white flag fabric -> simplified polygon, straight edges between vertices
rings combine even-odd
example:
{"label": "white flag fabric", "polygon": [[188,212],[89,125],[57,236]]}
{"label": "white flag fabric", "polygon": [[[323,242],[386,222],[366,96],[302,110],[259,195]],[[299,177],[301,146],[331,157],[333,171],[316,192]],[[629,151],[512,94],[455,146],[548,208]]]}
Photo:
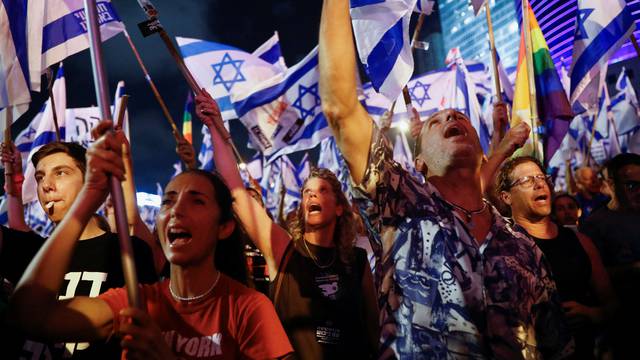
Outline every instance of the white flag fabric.
{"label": "white flag fabric", "polygon": [[[41,69],[45,69],[52,65],[61,61],[65,58],[88,48],[90,43],[86,22],[86,17],[83,0],[46,0],[43,12],[44,19],[42,33],[42,65]],[[102,42],[107,40],[123,31],[125,27],[118,15],[112,3],[108,0],[98,0],[96,4]]]}
{"label": "white flag fabric", "polygon": [[428,15],[432,14],[434,6],[435,6],[435,1],[433,0],[416,0],[416,5],[414,9],[415,12],[422,13],[426,15]]}
{"label": "white flag fabric", "polygon": [[204,88],[215,99],[219,106],[224,120],[228,120],[238,118],[231,101],[230,94],[235,93],[244,93],[261,82],[282,74],[280,65],[270,63],[255,55],[225,44],[190,38],[176,37],[177,42],[185,63],[198,83],[199,87]]}
{"label": "white flag fabric", "polygon": [[350,13],[359,57],[375,89],[389,99],[396,99],[412,75],[414,66],[412,51],[410,44],[409,25],[412,12],[416,6],[416,0],[350,0]]}
{"label": "white flag fabric", "polygon": [[[47,100],[44,106],[44,110],[35,117],[41,116],[39,120],[33,120],[38,123],[28,155],[24,173],[25,179],[23,184],[22,195],[24,204],[37,200],[37,189],[35,179],[35,169],[31,163],[31,159],[34,153],[44,145],[56,140],[56,129],[54,119],[53,108],[51,104],[51,100]],[[61,139],[65,139],[66,117],[66,86],[63,66],[61,65],[58,70],[52,89],[56,110],[56,115]]]}
{"label": "white flag fabric", "polygon": [[280,72],[286,72],[287,68],[284,58],[282,55],[279,40],[279,36],[276,31],[273,36],[270,38],[253,52],[252,54],[273,65],[277,67]]}
{"label": "white flag fabric", "polygon": [[571,79],[570,100],[571,105],[577,110],[581,108],[587,109],[597,104],[601,79],[599,72],[606,72],[605,67],[609,58],[628,38],[635,28],[634,20],[625,0],[578,0],[578,7],[574,37],[573,60],[569,75]]}
{"label": "white flag fabric", "polygon": [[[29,64],[27,38],[28,34],[27,23],[27,11],[20,0],[2,0],[0,4],[0,129],[3,134],[6,122],[6,116],[11,116],[12,121],[16,121],[27,109],[31,99],[29,91]],[[11,111],[10,115],[7,111]]]}
{"label": "white flag fabric", "polygon": [[232,93],[232,100],[236,111],[241,121],[247,129],[253,146],[262,152],[267,163],[283,155],[312,148],[318,145],[322,139],[328,137],[331,133],[321,109],[318,82],[319,78],[318,65],[318,51],[316,46],[302,61],[288,69],[284,77],[278,75],[259,84],[254,88],[243,94]]}
{"label": "white flag fabric", "polygon": [[637,97],[634,89],[627,75],[624,66],[615,85],[618,92],[611,100],[611,111],[616,125],[617,131],[619,136],[626,135],[636,131],[640,128],[640,118],[638,112],[639,106]]}

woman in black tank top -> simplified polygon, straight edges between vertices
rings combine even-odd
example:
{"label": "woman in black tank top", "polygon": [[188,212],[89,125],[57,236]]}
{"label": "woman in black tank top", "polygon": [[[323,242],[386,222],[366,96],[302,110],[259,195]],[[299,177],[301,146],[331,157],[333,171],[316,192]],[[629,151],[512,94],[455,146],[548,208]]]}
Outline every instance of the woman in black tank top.
{"label": "woman in black tank top", "polygon": [[211,124],[221,121],[219,110],[214,100],[204,94],[196,96],[196,112],[200,118],[211,130],[214,149],[214,158],[219,174],[225,179],[234,197],[234,211],[252,241],[264,255],[272,285],[272,300],[298,358],[305,359],[331,359],[349,356],[360,359],[375,357],[378,343],[378,312],[372,274],[363,252],[354,248],[356,229],[355,217],[349,203],[341,189],[341,184],[334,174],[325,169],[314,169],[302,186],[302,201],[290,226],[291,234],[273,221],[262,206],[248,193],[240,176],[232,148],[225,139],[229,134],[222,134]]}

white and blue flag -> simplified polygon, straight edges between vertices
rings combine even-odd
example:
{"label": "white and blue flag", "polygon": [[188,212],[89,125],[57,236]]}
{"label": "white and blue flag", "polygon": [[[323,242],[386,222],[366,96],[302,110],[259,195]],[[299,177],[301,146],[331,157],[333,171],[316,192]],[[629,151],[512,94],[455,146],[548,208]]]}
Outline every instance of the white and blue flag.
{"label": "white and blue flag", "polygon": [[[190,38],[176,37],[184,62],[198,83],[199,87],[204,88],[217,102],[224,120],[228,120],[238,118],[233,106],[230,95],[234,93],[245,93],[257,84],[275,76],[283,76],[279,63],[271,63],[258,56],[225,44]],[[261,52],[262,56],[267,56],[265,52]]]}
{"label": "white and blue flag", "polygon": [[[28,38],[26,1],[14,0],[1,0],[0,5],[0,130],[4,130],[7,115],[11,117],[14,122],[26,111],[31,100],[29,89],[29,64],[27,38]],[[11,114],[6,113],[11,110]]]}
{"label": "white and blue flag", "polygon": [[[41,69],[45,69],[52,65],[61,61],[65,58],[88,48],[90,43],[87,26],[83,0],[66,0],[64,1],[46,1],[44,8],[44,21],[42,31],[42,65]],[[107,40],[123,31],[125,27],[111,2],[107,0],[98,0],[96,4],[102,42]]]}
{"label": "white and blue flag", "polygon": [[201,129],[202,137],[202,142],[200,150],[198,156],[198,160],[200,163],[200,169],[208,171],[214,170],[213,150],[214,151],[212,142],[211,135],[208,128],[203,124]]}
{"label": "white and blue flag", "polygon": [[626,69],[623,67],[616,83],[616,88],[618,92],[611,100],[611,109],[617,130],[619,136],[627,135],[640,129],[640,118],[638,112],[639,106],[637,97],[634,89],[626,73]]}
{"label": "white and blue flag", "polygon": [[252,54],[269,63],[275,66],[282,72],[286,72],[287,68],[284,58],[282,55],[281,49],[279,41],[279,36],[277,30],[271,38],[270,38],[253,52]]}
{"label": "white and blue flag", "polygon": [[[44,145],[57,140],[56,129],[54,121],[53,109],[50,99],[45,102],[43,110],[38,114],[34,120],[37,125],[34,133],[30,135],[33,139],[29,147],[29,154],[25,166],[25,179],[23,184],[22,195],[24,204],[37,200],[37,191],[35,179],[35,169],[31,162],[31,158],[35,152]],[[56,75],[52,90],[56,109],[56,116],[60,133],[60,138],[65,140],[66,120],[66,86],[63,66],[60,66]],[[23,149],[27,146],[21,144]],[[42,118],[37,120],[38,116]]]}
{"label": "white and blue flag", "polygon": [[435,6],[435,1],[433,0],[417,0],[416,3],[414,10],[416,12],[428,15],[432,14],[434,6]]}
{"label": "white and blue flag", "polygon": [[321,107],[318,82],[319,78],[318,65],[318,52],[317,47],[295,66],[288,69],[284,77],[278,75],[263,82],[244,94],[232,93],[232,100],[237,114],[248,131],[253,146],[262,152],[267,163],[283,155],[312,148],[318,145],[322,139],[328,137],[331,133]]}
{"label": "white and blue flag", "polygon": [[414,62],[410,43],[409,26],[411,15],[416,7],[416,0],[350,0],[350,11],[355,39],[360,59],[375,90],[379,92],[391,100],[396,99],[413,74]]}
{"label": "white and blue flag", "polygon": [[598,74],[605,71],[608,59],[629,37],[635,28],[635,24],[630,9],[626,5],[625,0],[578,0],[578,6],[574,38],[573,55],[572,65],[569,74],[571,80],[570,93],[570,102],[575,110],[592,108],[597,105],[598,93],[602,79]]}
{"label": "white and blue flag", "polygon": [[321,142],[320,150],[318,158],[318,167],[328,169],[334,173],[342,185],[342,191],[348,194],[349,183],[350,174],[346,162],[336,144],[334,136],[332,136],[325,139]]}

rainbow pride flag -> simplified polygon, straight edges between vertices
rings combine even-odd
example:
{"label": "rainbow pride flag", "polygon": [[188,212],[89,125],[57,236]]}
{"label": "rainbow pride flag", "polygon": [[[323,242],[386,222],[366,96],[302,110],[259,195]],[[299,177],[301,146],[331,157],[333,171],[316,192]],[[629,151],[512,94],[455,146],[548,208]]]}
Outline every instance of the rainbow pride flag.
{"label": "rainbow pride flag", "polygon": [[[544,147],[544,158],[548,159],[555,153],[568,129],[569,122],[573,117],[573,113],[550,54],[548,46],[531,7],[527,5],[529,13],[529,28],[531,39],[538,116],[542,124],[541,134],[537,134],[538,148]],[[529,78],[525,56],[525,49],[524,26],[522,26],[521,37],[512,111],[511,127],[523,121],[533,127],[531,123],[530,100]],[[533,144],[531,144],[522,151],[530,154]]]}
{"label": "rainbow pride flag", "polygon": [[185,103],[183,116],[182,131],[183,137],[191,144],[193,143],[192,122],[192,112],[194,108],[194,104],[193,97],[191,91],[189,91],[188,96]]}

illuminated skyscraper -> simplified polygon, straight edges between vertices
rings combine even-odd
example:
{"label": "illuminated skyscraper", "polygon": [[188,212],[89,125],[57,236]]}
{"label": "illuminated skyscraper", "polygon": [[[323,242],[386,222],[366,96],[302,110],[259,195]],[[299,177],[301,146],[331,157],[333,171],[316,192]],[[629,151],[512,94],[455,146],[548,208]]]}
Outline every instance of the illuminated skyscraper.
{"label": "illuminated skyscraper", "polygon": [[[473,9],[467,0],[440,0],[438,4],[440,18],[442,26],[445,51],[456,46],[460,48],[461,53],[465,60],[479,61],[489,65],[490,59],[488,33],[485,13],[482,9],[478,16],[474,16]],[[517,64],[519,40],[519,27],[513,0],[490,0],[492,20],[497,50],[505,67],[511,67]]]}

